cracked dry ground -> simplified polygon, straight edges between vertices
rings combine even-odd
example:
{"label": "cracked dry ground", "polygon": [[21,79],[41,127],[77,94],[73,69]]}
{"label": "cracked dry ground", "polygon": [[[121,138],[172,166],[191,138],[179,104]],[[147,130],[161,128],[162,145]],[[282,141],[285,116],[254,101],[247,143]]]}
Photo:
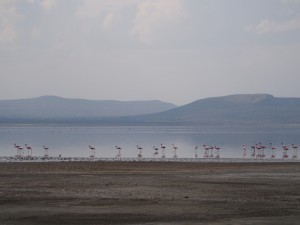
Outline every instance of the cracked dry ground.
{"label": "cracked dry ground", "polygon": [[45,225],[56,224],[84,225],[100,224],[233,224],[300,224],[300,163],[191,163],[169,162],[60,162],[58,163],[0,163],[0,224],[11,225],[41,224]]}

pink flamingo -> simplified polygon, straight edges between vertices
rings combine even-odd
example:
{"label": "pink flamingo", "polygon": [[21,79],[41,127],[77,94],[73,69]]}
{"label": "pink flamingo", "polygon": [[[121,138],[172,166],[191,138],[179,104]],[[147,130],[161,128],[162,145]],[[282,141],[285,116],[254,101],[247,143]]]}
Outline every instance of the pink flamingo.
{"label": "pink flamingo", "polygon": [[215,146],[214,148],[216,149],[216,154],[215,158],[220,158],[220,153],[219,155],[220,147]]}
{"label": "pink flamingo", "polygon": [[21,146],[19,145],[14,144],[14,146],[17,151],[17,155],[15,156],[20,157],[21,155],[21,149],[20,151]]}
{"label": "pink flamingo", "polygon": [[289,149],[287,146],[282,143],[282,149],[283,153],[282,158],[285,159],[283,158],[288,158],[288,153],[287,152]]}
{"label": "pink flamingo", "polygon": [[195,153],[195,158],[198,158],[198,153],[197,155],[198,150],[198,146],[196,146],[194,147]]}
{"label": "pink flamingo", "polygon": [[158,155],[158,151],[159,149],[157,147],[153,146],[154,151],[153,156],[154,156]]}
{"label": "pink flamingo", "polygon": [[210,157],[211,158],[213,158],[214,157],[213,152],[214,147],[212,146],[209,147],[209,148],[211,152]]}
{"label": "pink flamingo", "polygon": [[166,146],[162,144],[161,143],[162,154],[162,158],[163,158],[167,157],[165,156],[165,152]]}
{"label": "pink flamingo", "polygon": [[256,148],[258,151],[257,156],[256,154],[256,158],[262,158],[262,147],[258,144],[256,144]]}
{"label": "pink flamingo", "polygon": [[20,147],[18,147],[19,153],[19,157],[22,157],[24,154],[23,147],[18,146]]}
{"label": "pink flamingo", "polygon": [[243,159],[245,159],[246,155],[246,151],[247,149],[245,145],[242,146],[243,152]]}
{"label": "pink flamingo", "polygon": [[142,158],[142,150],[143,148],[141,146],[137,145],[137,149],[139,150],[138,157],[138,158]]}
{"label": "pink flamingo", "polygon": [[48,157],[49,156],[48,153],[48,149],[50,148],[43,146],[44,152],[45,150],[44,157]]}
{"label": "pink flamingo", "polygon": [[251,147],[251,157],[255,157],[255,153],[256,147],[257,146],[253,145]]}
{"label": "pink flamingo", "polygon": [[91,152],[90,158],[94,158],[95,156],[95,152],[96,148],[92,146],[89,145],[89,150],[90,148]]}
{"label": "pink flamingo", "polygon": [[115,157],[116,158],[121,158],[121,147],[116,145],[115,147],[118,151],[118,152]]}
{"label": "pink flamingo", "polygon": [[272,152],[270,159],[271,157],[272,159],[276,157],[276,147],[273,146],[271,142],[270,144]]}
{"label": "pink flamingo", "polygon": [[173,153],[173,158],[177,158],[177,151],[178,147],[173,144],[172,145],[174,150]]}
{"label": "pink flamingo", "polygon": [[297,151],[298,147],[294,144],[292,144],[292,147],[294,151],[292,158],[293,159],[297,159],[298,158],[297,155]]}
{"label": "pink flamingo", "polygon": [[210,157],[209,156],[209,152],[208,154],[210,147],[206,146],[207,145],[203,145],[203,146],[205,150],[203,157],[206,158]]}
{"label": "pink flamingo", "polygon": [[264,151],[266,147],[260,143],[261,151],[261,157],[264,158],[265,156],[265,155]]}
{"label": "pink flamingo", "polygon": [[31,156],[32,156],[32,147],[31,147],[26,144],[25,145],[28,151],[28,157]]}

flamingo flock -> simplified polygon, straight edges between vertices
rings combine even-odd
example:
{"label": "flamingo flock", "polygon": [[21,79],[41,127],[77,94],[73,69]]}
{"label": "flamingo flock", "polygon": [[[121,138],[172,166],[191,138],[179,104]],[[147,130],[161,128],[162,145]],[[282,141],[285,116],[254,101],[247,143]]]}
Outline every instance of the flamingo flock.
{"label": "flamingo flock", "polygon": [[[242,145],[242,158],[244,159],[248,158],[265,159],[267,158],[272,159],[276,159],[276,156],[280,153],[278,149],[271,143],[265,145],[261,143],[257,143],[249,146]],[[203,150],[203,159],[221,159],[220,152],[221,148],[215,145],[207,145],[198,145],[194,146],[194,158],[199,158],[199,151]],[[161,143],[160,147],[154,146],[152,148],[152,157],[157,159],[161,158],[162,159],[166,158],[166,150],[170,149],[171,158],[177,159],[178,155],[179,147],[173,143],[169,149],[166,145]],[[298,160],[298,146],[295,144],[287,145],[281,142],[281,152],[282,152],[281,159],[287,159]],[[34,159],[32,146],[25,144],[24,147],[20,145],[14,144],[14,148],[16,149],[17,153],[14,157],[16,159]],[[89,158],[90,160],[94,160],[96,157],[96,146],[89,145],[88,147],[90,151]],[[136,145],[137,153],[137,159],[144,159],[143,153],[144,149],[141,145]],[[44,145],[41,147],[44,151],[43,159],[50,159],[49,152],[48,153],[49,148]],[[115,156],[116,159],[121,159],[122,157],[121,151],[122,151],[121,146],[115,145],[117,152]],[[247,157],[248,149],[250,150],[250,155]],[[277,156],[278,159],[281,156]],[[58,156],[61,158],[61,155]]]}
{"label": "flamingo flock", "polygon": [[[271,150],[270,159],[275,159],[276,157],[276,147],[271,143],[270,142],[269,147],[261,143],[257,143],[259,144],[252,145],[250,146],[251,150],[250,156],[252,157],[250,158],[256,158],[263,159],[267,157],[266,153],[264,152],[267,150]],[[289,156],[288,152],[290,148],[286,145],[283,143],[281,143],[282,154],[281,158],[284,159],[288,159],[289,157]],[[293,144],[292,143],[291,147],[293,150],[292,154],[291,159],[298,159],[298,155],[297,150],[298,149],[297,145]],[[243,155],[243,159],[247,157],[247,149],[246,145],[243,145],[242,147]]]}

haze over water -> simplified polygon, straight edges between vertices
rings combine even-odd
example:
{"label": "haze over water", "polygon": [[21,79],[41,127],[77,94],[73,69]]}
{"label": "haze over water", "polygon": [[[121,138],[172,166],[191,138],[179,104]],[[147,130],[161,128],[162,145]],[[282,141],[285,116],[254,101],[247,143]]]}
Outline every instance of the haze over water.
{"label": "haze over water", "polygon": [[[159,148],[159,158],[161,155],[160,143],[166,146],[166,157],[173,157],[172,143],[178,147],[177,154],[179,158],[194,158],[195,154],[194,146],[199,146],[198,157],[202,159],[204,151],[203,145],[213,146],[217,146],[221,148],[220,153],[220,158],[242,158],[242,145],[246,145],[248,149],[246,158],[250,158],[250,145],[261,143],[267,146],[266,152],[266,158],[270,158],[271,152],[269,147],[270,141],[277,149],[276,159],[282,157],[281,142],[291,147],[291,144],[299,144],[300,129],[284,128],[266,128],[262,129],[257,127],[247,128],[237,128],[186,126],[64,126],[50,125],[44,126],[18,125],[8,126],[0,126],[0,156],[12,156],[16,155],[16,151],[13,145],[16,144],[23,146],[26,144],[33,147],[33,156],[43,156],[44,152],[42,145],[49,147],[49,156],[56,156],[61,155],[66,157],[71,156],[88,157],[90,154],[89,145],[96,147],[96,157],[114,157],[117,153],[115,145],[122,146],[121,157],[136,157],[138,153],[137,145],[143,146],[143,157],[153,157],[153,145]],[[290,158],[293,150],[289,150],[289,156]]]}

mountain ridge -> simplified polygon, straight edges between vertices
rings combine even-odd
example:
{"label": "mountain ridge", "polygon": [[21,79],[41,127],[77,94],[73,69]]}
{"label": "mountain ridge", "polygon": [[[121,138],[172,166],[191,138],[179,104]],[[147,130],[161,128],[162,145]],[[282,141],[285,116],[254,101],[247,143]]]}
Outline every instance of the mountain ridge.
{"label": "mountain ridge", "polygon": [[8,118],[49,119],[58,118],[62,119],[79,118],[93,118],[108,117],[131,116],[164,111],[178,106],[170,103],[166,103],[158,100],[140,101],[129,101],[107,100],[100,100],[72,99],[55,96],[41,96],[39,97],[26,99],[0,100],[0,118]]}
{"label": "mountain ridge", "polygon": [[[240,125],[275,124],[300,124],[300,98],[289,98],[275,97],[269,94],[236,94],[232,95],[200,99],[179,107],[169,103],[164,103],[157,100],[151,101],[131,101],[125,102],[113,100],[100,100],[68,99],[50,96],[43,96],[38,99],[41,103],[38,108],[34,108],[37,112],[41,107],[44,111],[48,108],[48,116],[30,116],[21,110],[21,117],[3,117],[3,101],[0,100],[0,121],[8,123],[16,121],[22,123],[28,122],[39,123],[72,123],[76,124],[80,123],[114,125],[220,125],[224,124],[229,125],[240,124]],[[95,108],[103,113],[102,114],[96,113],[87,109],[82,109],[77,112],[74,104],[80,102],[87,102],[91,105],[101,102],[101,107]],[[57,102],[65,102],[60,108],[60,110],[74,111],[77,113],[52,116],[53,114],[58,109],[54,107]],[[156,103],[162,103],[165,108],[159,107],[160,111],[152,112],[149,108],[155,108]],[[137,105],[134,114],[128,112],[130,107],[128,104]],[[19,109],[23,108],[21,103],[17,101]],[[52,103],[44,100],[51,98]]]}

